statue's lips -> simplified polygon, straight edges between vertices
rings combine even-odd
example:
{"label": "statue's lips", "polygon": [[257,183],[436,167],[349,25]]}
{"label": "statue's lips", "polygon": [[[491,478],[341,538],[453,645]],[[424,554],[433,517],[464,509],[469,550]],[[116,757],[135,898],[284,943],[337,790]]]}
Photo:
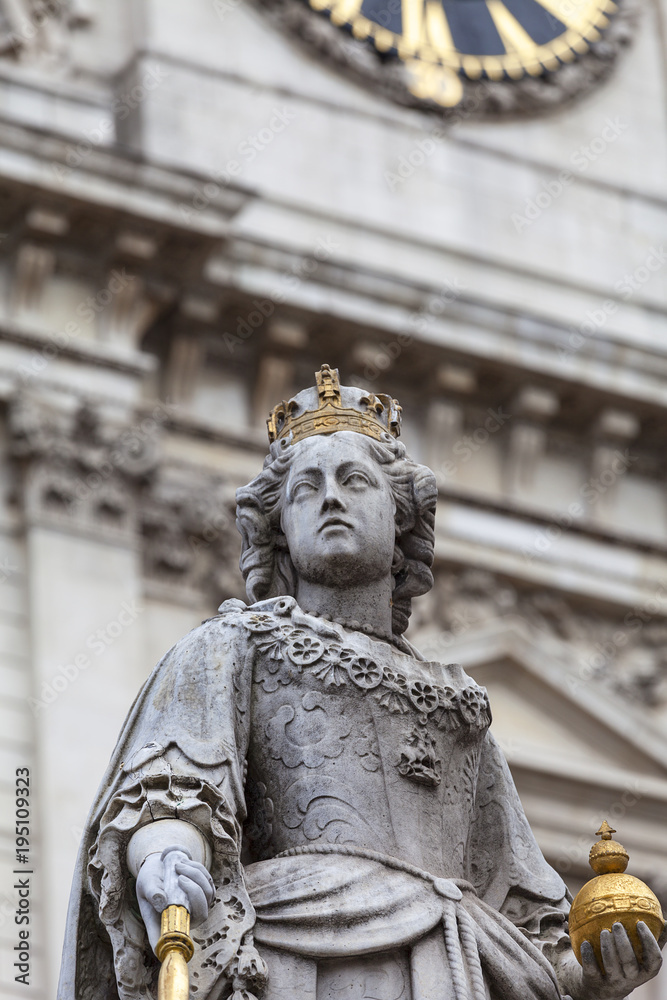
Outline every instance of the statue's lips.
{"label": "statue's lips", "polygon": [[343,519],[336,517],[325,519],[318,529],[318,534],[327,528],[334,527],[344,527],[350,529],[353,527],[351,524]]}

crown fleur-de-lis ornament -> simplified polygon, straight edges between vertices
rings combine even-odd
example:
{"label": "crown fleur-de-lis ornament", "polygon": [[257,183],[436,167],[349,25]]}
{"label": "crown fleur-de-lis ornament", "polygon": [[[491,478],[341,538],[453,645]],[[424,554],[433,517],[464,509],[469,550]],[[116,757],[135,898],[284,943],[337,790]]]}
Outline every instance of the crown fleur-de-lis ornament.
{"label": "crown fleur-de-lis ornament", "polygon": [[657,940],[665,925],[659,900],[646,884],[637,878],[625,873],[629,860],[629,855],[623,846],[611,837],[616,832],[605,819],[596,834],[602,839],[592,846],[588,861],[597,876],[584,885],[573,901],[569,918],[569,933],[575,955],[581,964],[581,946],[585,940],[592,945],[600,969],[604,970],[600,946],[600,935],[603,929],[611,930],[614,923],[621,923],[627,932],[637,956],[641,961],[643,948],[637,930],[638,921],[645,922]]}
{"label": "crown fleur-de-lis ornament", "polygon": [[355,387],[341,386],[338,370],[324,364],[315,375],[316,384],[314,388],[303,390],[297,396],[274,407],[267,421],[269,440],[272,444],[279,440],[284,447],[294,444],[310,436],[334,433],[338,431],[350,431],[362,434],[381,442],[386,433],[397,439],[400,435],[402,409],[396,400],[385,394],[368,393]]}

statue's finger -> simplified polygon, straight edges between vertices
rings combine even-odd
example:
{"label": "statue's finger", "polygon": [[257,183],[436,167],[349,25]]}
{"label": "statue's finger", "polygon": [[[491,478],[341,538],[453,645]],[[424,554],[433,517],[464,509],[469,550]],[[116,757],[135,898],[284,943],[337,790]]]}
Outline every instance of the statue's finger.
{"label": "statue's finger", "polygon": [[204,866],[196,862],[178,862],[175,867],[176,874],[181,874],[191,878],[202,888],[210,903],[215,893],[215,887],[210,874]]}
{"label": "statue's finger", "polygon": [[600,977],[601,971],[598,965],[593,947],[588,941],[584,941],[581,946],[581,951],[580,951],[582,967],[585,976],[589,979],[595,979],[595,977]]}
{"label": "statue's finger", "polygon": [[136,884],[136,891],[138,899],[144,899],[160,914],[166,905],[166,896],[164,892],[163,865],[158,854],[153,854],[146,859],[139,872]]}
{"label": "statue's finger", "polygon": [[620,922],[615,922],[612,927],[612,934],[614,943],[624,975],[628,978],[636,978],[639,971],[639,963],[633,947],[625,928]]}
{"label": "statue's finger", "polygon": [[655,975],[662,965],[662,955],[658,942],[645,922],[639,921],[637,925],[637,930],[642,946],[643,951],[642,956],[642,966],[651,976]]}
{"label": "statue's finger", "polygon": [[611,931],[605,929],[601,932],[600,939],[600,947],[603,964],[603,971],[609,978],[624,977],[624,973]]}
{"label": "statue's finger", "polygon": [[165,893],[160,888],[150,895],[150,901],[154,909],[160,914],[167,905],[167,901]]}
{"label": "statue's finger", "polygon": [[197,884],[187,876],[181,875],[178,880],[179,885],[187,895],[189,904],[189,910],[191,918],[191,923],[195,926],[205,920],[208,914],[209,904],[203,891],[198,884]]}
{"label": "statue's finger", "polygon": [[660,950],[664,949],[665,945],[667,942],[667,921],[666,921],[660,934],[658,937],[658,943]]}

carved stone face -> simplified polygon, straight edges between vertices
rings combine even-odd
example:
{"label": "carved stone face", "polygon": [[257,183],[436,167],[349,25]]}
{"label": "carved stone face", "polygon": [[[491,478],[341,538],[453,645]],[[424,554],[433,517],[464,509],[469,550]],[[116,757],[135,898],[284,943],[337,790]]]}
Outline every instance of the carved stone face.
{"label": "carved stone face", "polygon": [[389,482],[381,467],[371,455],[365,436],[351,432],[339,432],[332,435],[311,437],[295,445],[295,455],[286,481],[281,523],[297,576],[304,581],[337,587],[355,585],[382,579],[391,572],[395,540],[395,504]]}

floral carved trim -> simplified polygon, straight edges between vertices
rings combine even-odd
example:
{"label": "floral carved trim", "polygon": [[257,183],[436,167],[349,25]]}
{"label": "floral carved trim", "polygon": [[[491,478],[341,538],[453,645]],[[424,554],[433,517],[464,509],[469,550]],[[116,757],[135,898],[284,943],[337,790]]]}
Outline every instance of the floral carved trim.
{"label": "floral carved trim", "polygon": [[420,679],[411,679],[399,671],[382,665],[369,655],[359,655],[356,650],[341,643],[339,634],[322,623],[324,635],[317,635],[308,618],[299,611],[293,598],[281,598],[273,611],[260,611],[249,608],[240,612],[240,602],[231,601],[221,606],[222,613],[236,613],[240,625],[253,637],[255,648],[263,654],[255,680],[269,693],[277,690],[280,685],[288,686],[307,670],[327,688],[351,685],[375,699],[390,714],[414,712],[420,725],[432,720],[441,730],[448,731],[464,726],[482,729],[490,726],[491,716],[487,692],[473,682],[458,690],[449,685],[441,685]]}

